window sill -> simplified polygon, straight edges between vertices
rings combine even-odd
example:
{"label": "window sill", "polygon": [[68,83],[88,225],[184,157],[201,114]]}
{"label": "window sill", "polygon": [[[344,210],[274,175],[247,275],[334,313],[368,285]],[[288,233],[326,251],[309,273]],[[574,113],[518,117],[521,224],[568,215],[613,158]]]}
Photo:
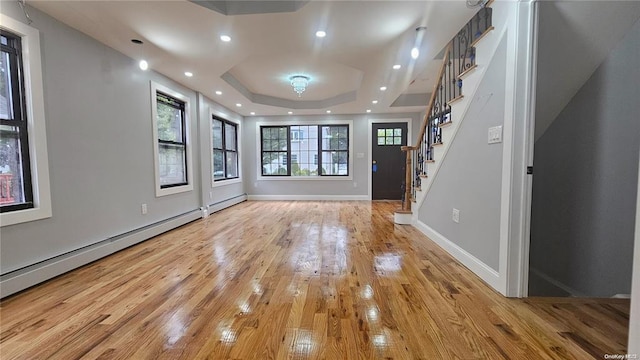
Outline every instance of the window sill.
{"label": "window sill", "polygon": [[212,185],[212,188],[214,188],[229,185],[233,184],[242,183],[242,179],[240,178],[233,178],[235,179],[223,180],[215,180]]}
{"label": "window sill", "polygon": [[184,192],[188,192],[193,190],[193,184],[189,184],[187,185],[178,186],[166,188],[156,188],[156,197],[158,197],[176,194]]}
{"label": "window sill", "polygon": [[259,175],[257,178],[258,181],[319,181],[353,181],[353,175],[345,176],[285,176],[263,176]]}
{"label": "window sill", "polygon": [[52,217],[52,212],[50,207],[39,207],[21,210],[14,211],[0,214],[0,227],[28,222]]}

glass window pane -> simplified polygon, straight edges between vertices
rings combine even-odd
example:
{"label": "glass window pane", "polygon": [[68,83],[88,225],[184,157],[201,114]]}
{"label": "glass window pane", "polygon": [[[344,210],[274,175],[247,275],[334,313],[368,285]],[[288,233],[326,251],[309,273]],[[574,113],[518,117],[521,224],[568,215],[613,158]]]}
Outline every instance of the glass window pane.
{"label": "glass window pane", "polygon": [[225,172],[224,165],[225,167],[224,156],[224,152],[221,150],[214,150],[213,155],[213,176],[214,180],[216,179],[220,179],[225,177]]}
{"label": "glass window pane", "polygon": [[392,136],[393,136],[393,129],[386,129],[386,133],[385,134],[387,137]]}
{"label": "glass window pane", "polygon": [[385,130],[383,129],[378,129],[377,131],[377,135],[378,137],[385,136]]}
{"label": "glass window pane", "polygon": [[159,162],[160,184],[163,185],[182,184],[187,182],[185,164],[185,145],[161,144],[159,146]]}
{"label": "glass window pane", "polygon": [[401,137],[397,136],[396,135],[393,139],[394,145],[401,145]]}
{"label": "glass window pane", "polygon": [[383,135],[382,137],[378,137],[378,145],[384,145],[385,143],[385,138]]}
{"label": "glass window pane", "polygon": [[22,162],[22,156],[19,135],[19,127],[0,126],[0,206],[24,203],[25,201]]}
{"label": "glass window pane", "polygon": [[225,146],[227,150],[236,150],[236,126],[231,124],[225,123]]}
{"label": "glass window pane", "polygon": [[234,178],[238,177],[237,153],[235,152],[227,152],[226,160],[227,178]]}
{"label": "glass window pane", "polygon": [[262,139],[264,140],[271,139],[271,129],[269,128],[262,128]]}
{"label": "glass window pane", "polygon": [[402,129],[394,129],[394,136],[402,136]]}
{"label": "glass window pane", "polygon": [[7,52],[2,51],[0,58],[0,118],[9,120],[10,119],[14,119],[13,109],[12,90],[11,76],[10,75],[11,67],[9,55]]}
{"label": "glass window pane", "polygon": [[158,136],[159,140],[178,142],[183,142],[182,127],[182,111],[166,104],[162,102],[158,98],[157,105],[157,114]]}
{"label": "glass window pane", "polygon": [[8,45],[8,39],[4,36],[0,36],[0,41],[2,45]]}
{"label": "glass window pane", "polygon": [[220,149],[222,149],[222,126],[223,122],[219,120],[214,119],[212,122],[212,130],[213,144],[213,148]]}
{"label": "glass window pane", "polygon": [[393,137],[387,137],[386,140],[386,145],[393,145]]}
{"label": "glass window pane", "polygon": [[348,131],[347,126],[342,126],[338,127],[338,134],[340,138],[347,138],[347,133]]}

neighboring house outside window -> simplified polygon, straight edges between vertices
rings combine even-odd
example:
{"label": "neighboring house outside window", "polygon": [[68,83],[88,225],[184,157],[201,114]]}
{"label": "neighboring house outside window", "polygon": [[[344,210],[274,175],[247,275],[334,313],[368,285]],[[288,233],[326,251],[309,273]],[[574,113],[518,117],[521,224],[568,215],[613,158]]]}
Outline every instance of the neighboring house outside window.
{"label": "neighboring house outside window", "polygon": [[213,177],[214,181],[233,179],[239,178],[238,136],[238,124],[212,116],[212,141]]}

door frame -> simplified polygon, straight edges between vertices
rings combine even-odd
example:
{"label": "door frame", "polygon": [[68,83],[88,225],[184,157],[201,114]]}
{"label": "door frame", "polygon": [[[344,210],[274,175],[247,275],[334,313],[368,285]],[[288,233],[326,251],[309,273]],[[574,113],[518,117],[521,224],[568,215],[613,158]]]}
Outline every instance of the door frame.
{"label": "door frame", "polygon": [[371,201],[372,199],[372,178],[371,165],[373,160],[372,155],[372,145],[373,147],[372,138],[372,131],[374,123],[407,123],[407,146],[410,146],[412,143],[412,118],[385,119],[378,119],[368,118],[368,145],[367,149],[368,155],[367,171],[368,181],[368,200]]}

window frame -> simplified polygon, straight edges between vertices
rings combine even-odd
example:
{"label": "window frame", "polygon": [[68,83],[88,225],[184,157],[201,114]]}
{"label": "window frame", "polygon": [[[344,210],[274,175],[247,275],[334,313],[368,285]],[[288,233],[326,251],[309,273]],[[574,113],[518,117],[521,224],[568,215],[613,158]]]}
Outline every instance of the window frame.
{"label": "window frame", "polygon": [[39,31],[33,27],[0,13],[0,28],[20,38],[21,48],[22,81],[21,85],[23,93],[21,97],[22,101],[22,117],[26,122],[28,149],[28,165],[31,173],[29,179],[24,179],[31,182],[32,201],[33,205],[27,208],[17,208],[12,211],[0,212],[0,226],[5,226],[27,222],[52,217],[52,211],[47,146],[44,104],[44,96]]}
{"label": "window frame", "polygon": [[[313,180],[317,181],[338,180],[353,180],[354,165],[353,162],[354,157],[353,144],[353,120],[329,120],[307,121],[292,121],[286,121],[276,122],[268,121],[256,122],[256,154],[257,180],[298,181],[308,181]],[[288,127],[288,132],[287,163],[291,163],[291,142],[290,126],[317,126],[319,131],[317,152],[318,156],[318,168],[321,169],[321,136],[320,129],[324,126],[347,126],[348,140],[348,162],[347,175],[321,175],[319,169],[318,175],[310,176],[292,176],[290,165],[287,169],[287,175],[262,175],[262,127]]]}
{"label": "window frame", "polygon": [[[210,137],[211,161],[211,170],[210,174],[212,187],[227,185],[241,182],[242,172],[240,152],[241,146],[241,125],[239,121],[231,119],[227,119],[214,113],[213,109],[210,109],[210,126],[216,120],[222,122],[222,149],[214,148],[213,143],[213,135],[212,126],[209,132]],[[226,177],[227,170],[226,169],[226,131],[225,124],[227,124],[235,126],[236,138],[236,150],[235,150],[237,162],[237,177]],[[223,153],[223,159],[225,159],[224,170],[225,174],[225,178],[220,178],[216,179],[213,174],[214,168],[214,150],[221,150]]]}
{"label": "window frame", "polygon": [[[184,192],[193,191],[193,177],[191,133],[190,114],[191,109],[189,97],[173,89],[158,83],[150,81],[151,94],[151,115],[153,134],[154,176],[155,174],[155,187],[156,197],[165,196]],[[183,127],[182,131],[185,150],[185,159],[186,183],[168,185],[162,185],[160,177],[159,150],[159,145],[165,141],[160,141],[158,134],[157,111],[157,94],[159,93],[166,95],[184,103],[183,120],[182,118]]]}

